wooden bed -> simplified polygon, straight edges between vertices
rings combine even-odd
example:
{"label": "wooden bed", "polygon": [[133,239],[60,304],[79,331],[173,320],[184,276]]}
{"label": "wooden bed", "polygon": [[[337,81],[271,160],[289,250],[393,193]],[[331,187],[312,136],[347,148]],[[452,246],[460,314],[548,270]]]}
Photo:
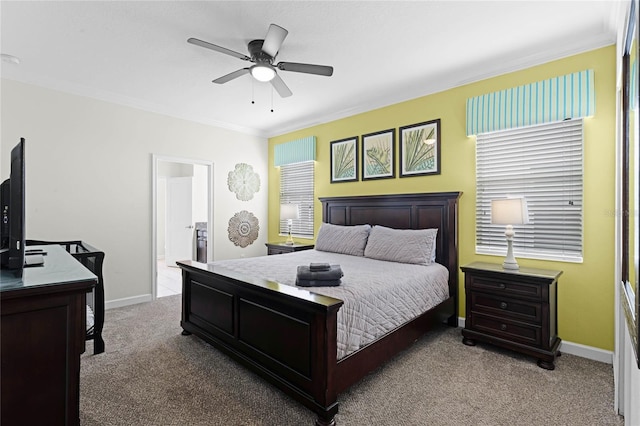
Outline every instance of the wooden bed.
{"label": "wooden bed", "polygon": [[449,299],[427,312],[344,358],[337,360],[337,312],[343,304],[341,300],[319,295],[306,290],[269,281],[250,278],[206,264],[191,261],[177,262],[182,269],[183,282],[181,326],[185,335],[194,334],[226,353],[317,413],[316,426],[334,425],[338,408],[337,395],[407,347],[439,321],[457,327],[458,302],[457,202],[461,192],[437,193],[321,198],[324,222],[340,225],[372,224],[401,229],[438,228],[436,261],[449,269]]}

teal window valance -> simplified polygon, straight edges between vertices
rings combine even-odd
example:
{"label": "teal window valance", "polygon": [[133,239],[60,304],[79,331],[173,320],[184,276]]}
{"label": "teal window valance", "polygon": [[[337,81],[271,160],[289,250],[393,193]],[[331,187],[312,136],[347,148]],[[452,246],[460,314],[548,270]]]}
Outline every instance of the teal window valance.
{"label": "teal window valance", "polygon": [[500,130],[527,126],[563,120],[567,118],[578,118],[592,116],[595,112],[594,70],[585,70],[578,72],[467,99],[466,112],[466,132],[468,136]]}
{"label": "teal window valance", "polygon": [[309,161],[314,161],[316,158],[316,136],[310,136],[305,138],[300,139],[274,146],[274,166],[279,166]]}

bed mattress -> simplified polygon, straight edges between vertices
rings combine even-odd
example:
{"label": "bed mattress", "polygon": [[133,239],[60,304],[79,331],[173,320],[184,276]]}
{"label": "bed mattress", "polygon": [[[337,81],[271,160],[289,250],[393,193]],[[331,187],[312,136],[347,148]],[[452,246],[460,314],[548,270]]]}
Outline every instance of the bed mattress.
{"label": "bed mattress", "polygon": [[384,261],[361,257],[314,250],[307,250],[287,254],[219,261],[213,262],[214,265],[251,277],[270,280],[287,285],[295,286],[297,267],[315,262],[340,265],[344,274],[340,287],[304,287],[308,291],[342,300],[344,303],[337,316],[337,358],[341,359],[441,303],[449,297],[448,280],[448,270],[443,266],[436,263],[427,266]]}

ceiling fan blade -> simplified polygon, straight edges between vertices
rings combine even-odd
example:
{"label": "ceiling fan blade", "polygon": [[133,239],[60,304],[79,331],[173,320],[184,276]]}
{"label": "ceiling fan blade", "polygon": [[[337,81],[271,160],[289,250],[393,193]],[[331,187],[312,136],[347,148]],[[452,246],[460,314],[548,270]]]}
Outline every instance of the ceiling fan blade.
{"label": "ceiling fan blade", "polygon": [[216,51],[222,53],[235,57],[240,59],[250,61],[248,60],[252,59],[245,55],[223,47],[204,41],[194,38],[189,38],[187,41],[192,44],[196,45]]}
{"label": "ceiling fan blade", "polygon": [[285,29],[275,24],[271,24],[268,31],[263,43],[262,50],[265,53],[274,58],[277,54],[282,44],[288,33],[289,32]]}
{"label": "ceiling fan blade", "polygon": [[244,68],[233,72],[226,75],[213,80],[213,83],[222,84],[249,73],[249,68]]}
{"label": "ceiling fan blade", "polygon": [[277,64],[277,68],[284,71],[288,71],[319,75],[326,76],[331,76],[333,73],[333,67],[329,66],[318,65],[301,63],[285,62],[281,62]]}
{"label": "ceiling fan blade", "polygon": [[274,88],[282,98],[288,97],[292,95],[291,91],[280,77],[280,76],[276,74],[274,78],[271,81],[271,83]]}

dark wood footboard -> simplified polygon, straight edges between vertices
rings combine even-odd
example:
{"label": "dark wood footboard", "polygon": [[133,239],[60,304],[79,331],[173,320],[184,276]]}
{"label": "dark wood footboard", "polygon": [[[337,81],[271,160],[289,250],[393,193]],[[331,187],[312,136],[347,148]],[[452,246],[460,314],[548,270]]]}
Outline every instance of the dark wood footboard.
{"label": "dark wood footboard", "polygon": [[326,390],[335,388],[331,382],[336,364],[337,313],[343,301],[319,295],[300,289],[268,281],[248,279],[206,264],[186,261],[178,262],[183,271],[183,304],[181,326],[187,332],[194,334],[218,348],[253,370],[317,413],[321,419],[330,424],[337,410],[337,393]]}

